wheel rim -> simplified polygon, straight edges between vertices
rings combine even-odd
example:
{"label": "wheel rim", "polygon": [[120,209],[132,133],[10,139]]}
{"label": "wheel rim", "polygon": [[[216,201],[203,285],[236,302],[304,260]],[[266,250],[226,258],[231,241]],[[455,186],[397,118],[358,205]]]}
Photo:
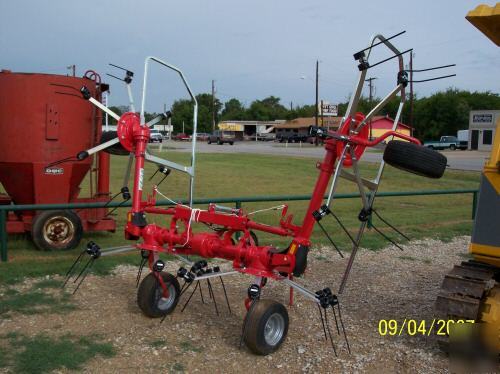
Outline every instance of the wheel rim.
{"label": "wheel rim", "polygon": [[267,321],[264,330],[264,338],[267,344],[271,346],[275,346],[279,343],[283,336],[285,328],[285,321],[282,315],[278,313],[273,313]]}
{"label": "wheel rim", "polygon": [[75,233],[75,227],[72,221],[66,217],[62,216],[54,216],[46,221],[43,227],[43,236],[45,241],[50,244],[58,247],[63,246],[70,242],[73,238]]}
{"label": "wheel rim", "polygon": [[163,311],[167,310],[173,305],[175,301],[176,291],[174,286],[170,283],[168,286],[168,290],[169,296],[165,298],[165,297],[162,296],[163,292],[162,286],[158,284],[156,291],[155,297],[156,301],[156,305],[158,309]]}

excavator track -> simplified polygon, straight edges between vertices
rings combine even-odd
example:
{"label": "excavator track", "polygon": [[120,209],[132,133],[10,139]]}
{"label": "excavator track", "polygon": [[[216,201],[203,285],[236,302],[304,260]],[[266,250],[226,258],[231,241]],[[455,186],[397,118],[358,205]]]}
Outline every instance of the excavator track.
{"label": "excavator track", "polygon": [[[499,274],[499,269],[488,265],[471,260],[463,262],[459,265],[457,265],[445,276],[438,296],[435,305],[436,312],[442,317],[453,320],[473,320],[477,322],[489,322],[483,321],[484,307],[490,303],[485,303],[489,298],[490,291],[494,290],[498,291],[499,284],[497,282]],[[443,336],[438,340],[440,347],[445,351],[449,350],[448,336]]]}

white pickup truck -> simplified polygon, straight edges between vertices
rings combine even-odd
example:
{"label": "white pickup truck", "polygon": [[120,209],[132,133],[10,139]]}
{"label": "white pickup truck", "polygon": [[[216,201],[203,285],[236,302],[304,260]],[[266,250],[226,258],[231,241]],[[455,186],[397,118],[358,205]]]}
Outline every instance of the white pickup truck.
{"label": "white pickup truck", "polygon": [[460,149],[464,150],[467,149],[467,141],[461,141],[455,136],[442,136],[439,141],[430,141],[424,142],[424,146],[431,149],[440,150],[449,149],[451,150]]}

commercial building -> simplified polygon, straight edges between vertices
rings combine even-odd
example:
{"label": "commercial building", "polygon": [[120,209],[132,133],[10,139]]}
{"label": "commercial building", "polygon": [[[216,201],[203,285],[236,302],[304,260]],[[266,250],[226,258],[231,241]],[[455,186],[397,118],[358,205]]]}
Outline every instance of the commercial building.
{"label": "commercial building", "polygon": [[[302,135],[306,136],[309,132],[309,127],[315,125],[315,117],[300,117],[295,119],[279,124],[275,126],[276,136],[278,139],[283,137],[285,139],[289,137],[293,134]],[[321,118],[318,118],[318,124],[321,126],[326,127],[333,131],[338,129],[338,127],[343,117],[324,117],[322,121]]]}
{"label": "commercial building", "polygon": [[[369,134],[370,139],[378,138],[388,131],[391,131],[395,120],[388,116],[374,116],[369,124],[370,128],[370,136]],[[399,121],[396,131],[399,133],[410,136],[412,128],[409,126]]]}
{"label": "commercial building", "polygon": [[254,137],[257,135],[261,135],[270,133],[274,131],[275,126],[284,122],[284,120],[266,121],[244,121],[231,120],[227,121],[222,121],[218,123],[218,129],[225,131],[234,131],[236,139],[241,140]]}
{"label": "commercial building", "polygon": [[496,125],[497,122],[500,118],[500,110],[475,110],[470,112],[469,117],[469,144],[468,148],[471,150],[491,151],[493,140],[495,135]]}

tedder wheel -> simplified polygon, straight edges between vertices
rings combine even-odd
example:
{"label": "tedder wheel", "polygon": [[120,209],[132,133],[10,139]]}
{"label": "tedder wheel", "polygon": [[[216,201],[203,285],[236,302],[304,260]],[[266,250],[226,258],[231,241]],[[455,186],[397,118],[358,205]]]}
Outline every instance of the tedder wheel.
{"label": "tedder wheel", "polygon": [[281,304],[272,300],[265,299],[256,301],[251,307],[246,316],[244,338],[247,347],[253,352],[260,355],[267,355],[277,350],[281,345],[285,339],[288,331],[289,319],[287,309]]}
{"label": "tedder wheel", "polygon": [[393,140],[387,144],[384,153],[383,158],[385,162],[394,167],[419,175],[425,176],[431,178],[441,178],[446,168],[447,158],[438,152],[431,149],[412,143],[403,141]]}
{"label": "tedder wheel", "polygon": [[77,214],[70,210],[60,210],[58,211],[43,211],[39,213],[33,218],[31,230],[31,236],[34,243],[37,248],[43,250],[66,250],[75,248],[79,243],[82,237],[83,230],[81,220]]}
{"label": "tedder wheel", "polygon": [[163,290],[161,284],[153,273],[148,274],[142,281],[139,287],[137,295],[137,303],[142,312],[147,316],[153,318],[161,317],[171,313],[175,308],[178,302],[180,294],[180,288],[179,283],[175,277],[171,274],[166,272],[162,272],[161,275],[164,282],[168,290],[169,296],[165,298],[162,294]]}

